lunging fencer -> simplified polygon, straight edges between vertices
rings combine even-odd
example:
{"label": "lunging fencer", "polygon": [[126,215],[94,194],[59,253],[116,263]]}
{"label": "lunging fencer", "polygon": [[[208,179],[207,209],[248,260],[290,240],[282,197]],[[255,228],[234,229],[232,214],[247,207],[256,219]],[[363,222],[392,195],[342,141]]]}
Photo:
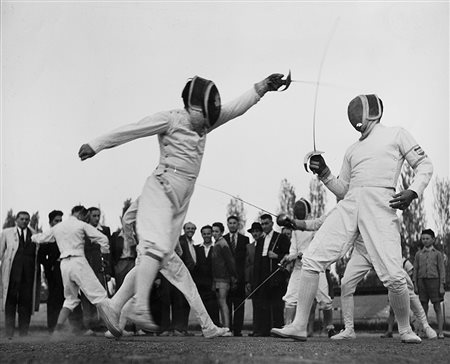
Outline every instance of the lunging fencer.
{"label": "lunging fencer", "polygon": [[[187,268],[182,264],[174,267],[169,263],[182,227],[200,168],[204,152],[207,134],[232,119],[241,115],[258,102],[267,91],[275,91],[285,84],[282,74],[272,74],[236,99],[222,106],[218,89],[212,81],[196,76],[187,82],[182,93],[184,108],[160,112],[147,117],[136,123],[124,126],[82,145],[79,151],[79,157],[83,160],[93,157],[102,150],[114,147],[139,138],[158,135],[160,150],[160,159],[157,167],[145,183],[139,199],[136,228],[139,241],[138,250],[139,257],[136,269],[136,301],[131,319],[137,326],[150,331],[157,331],[148,306],[148,296],[157,273],[162,268],[166,269],[179,280],[179,289],[184,292],[198,292]],[[119,314],[121,307],[116,306],[112,319],[118,327]]]}
{"label": "lunging fencer", "polygon": [[[432,163],[410,133],[399,127],[387,127],[379,123],[383,113],[383,105],[377,95],[359,95],[348,104],[348,117],[354,128],[362,134],[359,140],[348,148],[345,154],[343,164],[338,178],[332,175],[322,156],[314,156],[310,159],[309,167],[332,192],[341,200],[329,215],[303,255],[303,268],[301,273],[296,317],[292,324],[277,331],[277,335],[306,342],[306,326],[310,309],[317,289],[320,272],[347,252],[357,235],[361,235],[371,261],[380,279],[388,289],[389,299],[395,313],[402,342],[411,343],[420,343],[421,339],[412,331],[409,321],[410,304],[406,281],[402,266],[402,259],[398,218],[395,209],[406,209],[413,200],[423,193],[431,178],[433,171]],[[396,194],[395,190],[402,165],[405,159],[415,172],[415,178],[409,188]]]}

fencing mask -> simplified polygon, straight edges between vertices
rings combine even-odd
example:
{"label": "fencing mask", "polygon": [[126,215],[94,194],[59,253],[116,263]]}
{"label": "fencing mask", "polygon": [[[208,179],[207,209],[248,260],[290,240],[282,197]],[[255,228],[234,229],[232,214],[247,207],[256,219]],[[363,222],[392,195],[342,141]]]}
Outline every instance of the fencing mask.
{"label": "fencing mask", "polygon": [[221,105],[220,95],[216,86],[213,81],[202,78],[198,76],[194,76],[186,85],[183,90],[182,95],[184,103],[186,109],[199,112],[209,121],[209,126],[212,127],[220,115]]}
{"label": "fencing mask", "polygon": [[367,123],[371,121],[378,121],[382,117],[383,111],[383,104],[381,100],[378,96],[374,94],[368,95],[360,95],[356,97],[349,103],[348,108],[348,116],[349,120],[353,126],[357,131],[363,132],[366,127]]}

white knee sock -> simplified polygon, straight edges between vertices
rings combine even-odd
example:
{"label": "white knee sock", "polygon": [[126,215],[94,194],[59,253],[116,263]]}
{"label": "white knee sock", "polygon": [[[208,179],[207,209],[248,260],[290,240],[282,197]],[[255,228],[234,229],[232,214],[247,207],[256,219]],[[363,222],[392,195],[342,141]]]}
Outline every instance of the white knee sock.
{"label": "white knee sock", "polygon": [[410,299],[410,306],[411,310],[422,326],[425,327],[429,326],[426,315],[418,296],[414,293],[411,294],[411,291],[409,295]]}
{"label": "white knee sock", "polygon": [[353,295],[349,296],[341,296],[341,302],[343,319],[344,319],[345,328],[348,329],[354,330],[354,299]]}
{"label": "white knee sock", "polygon": [[136,304],[135,308],[136,312],[141,312],[150,311],[149,304],[149,298],[152,286],[158,272],[160,268],[160,262],[154,258],[146,255],[141,255],[139,259],[139,263],[136,267],[136,277],[135,281],[136,287]]}
{"label": "white knee sock", "polygon": [[122,284],[119,289],[116,293],[111,299],[111,303],[114,309],[118,312],[120,312],[122,308],[129,299],[134,296],[135,292],[136,270],[136,266],[126,275]]}
{"label": "white knee sock", "polygon": [[388,294],[391,307],[393,308],[398,325],[398,330],[401,335],[411,330],[409,318],[410,310],[410,300],[408,290],[405,283],[404,286],[399,288],[394,291],[390,289]]}
{"label": "white knee sock", "polygon": [[291,326],[297,327],[297,330],[306,336],[307,326],[311,308],[318,289],[319,279],[319,272],[309,271],[303,269],[300,274],[297,307],[295,318]]}

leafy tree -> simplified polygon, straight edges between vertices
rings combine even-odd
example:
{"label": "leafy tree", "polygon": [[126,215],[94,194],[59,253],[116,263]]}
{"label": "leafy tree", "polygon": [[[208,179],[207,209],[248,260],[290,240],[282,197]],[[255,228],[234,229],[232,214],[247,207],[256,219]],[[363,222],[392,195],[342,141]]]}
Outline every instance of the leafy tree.
{"label": "leafy tree", "polygon": [[312,209],[311,213],[313,218],[317,218],[321,216],[325,213],[325,208],[327,200],[327,197],[325,188],[317,176],[314,175],[310,182],[309,189],[309,200],[311,203],[311,209]]}
{"label": "leafy tree", "polygon": [[232,198],[227,206],[227,218],[230,216],[236,216],[239,220],[239,231],[242,232],[244,231],[246,224],[246,213],[242,199],[238,198],[240,197],[238,196]]}
{"label": "leafy tree", "polygon": [[132,199],[130,198],[128,198],[124,200],[123,204],[122,213],[121,217],[123,217],[123,216],[128,209],[132,203]]}
{"label": "leafy tree", "polygon": [[[446,178],[439,179],[438,177],[434,180],[433,189],[434,201],[433,208],[434,206],[433,214],[436,227],[437,239],[436,245],[448,258],[450,255],[450,180]],[[446,271],[446,288],[450,287],[450,265],[447,258]]]}
{"label": "leafy tree", "polygon": [[40,218],[39,213],[37,210],[36,212],[32,214],[30,220],[30,224],[29,224],[32,229],[37,232],[42,232],[42,226],[39,226],[39,222]]}
{"label": "leafy tree", "polygon": [[434,203],[434,218],[436,226],[438,238],[441,240],[446,236],[450,234],[450,180],[446,178],[439,179],[441,178],[436,177],[434,181],[433,187]]}
{"label": "leafy tree", "polygon": [[281,181],[280,191],[279,195],[280,205],[278,213],[280,214],[282,213],[286,214],[291,217],[293,217],[293,210],[296,198],[295,189],[288,181],[286,178]]}
{"label": "leafy tree", "polygon": [[10,227],[14,227],[15,225],[15,216],[12,209],[9,209],[2,228],[5,229]]}
{"label": "leafy tree", "polygon": [[[402,246],[406,251],[406,257],[414,256],[418,249],[421,241],[421,233],[424,228],[426,228],[426,217],[423,196],[419,196],[419,198],[412,201],[409,207],[402,212],[401,233],[401,240]],[[403,166],[400,176],[399,183],[399,190],[407,190],[412,183],[414,178],[414,171],[406,162]]]}

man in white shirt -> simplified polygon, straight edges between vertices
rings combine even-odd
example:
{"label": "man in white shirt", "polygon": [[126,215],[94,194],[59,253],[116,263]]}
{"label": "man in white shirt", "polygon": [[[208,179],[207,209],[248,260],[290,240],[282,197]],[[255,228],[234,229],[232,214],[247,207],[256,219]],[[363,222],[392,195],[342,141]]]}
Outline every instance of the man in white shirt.
{"label": "man in white shirt", "polygon": [[72,215],[66,220],[56,225],[44,233],[33,235],[32,241],[36,243],[54,242],[55,240],[61,253],[60,257],[61,261],[61,270],[64,288],[65,301],[59,315],[56,330],[61,331],[70,313],[80,302],[78,295],[80,290],[83,292],[90,302],[96,306],[101,317],[104,321],[110,332],[120,335],[120,330],[118,326],[108,318],[112,316],[112,308],[104,287],[100,283],[98,279],[86,260],[84,250],[85,239],[88,238],[91,242],[99,244],[102,252],[109,251],[108,240],[106,236],[97,229],[83,221],[87,212],[83,206],[75,206],[72,210]]}
{"label": "man in white shirt", "polygon": [[[282,74],[274,74],[261,81],[241,96],[229,103],[221,106],[219,93],[213,82],[196,76],[187,83],[182,93],[185,108],[158,113],[147,117],[137,123],[126,125],[81,146],[78,156],[83,160],[93,157],[102,150],[114,147],[136,139],[157,134],[160,147],[160,162],[153,174],[147,179],[140,197],[136,224],[139,241],[138,251],[139,257],[136,278],[136,302],[132,319],[136,325],[149,331],[157,331],[158,327],[154,323],[150,313],[148,298],[154,280],[159,270],[167,265],[168,257],[172,255],[182,227],[194,189],[196,179],[199,173],[204,152],[207,134],[232,119],[241,115],[258,102],[266,92],[278,90],[285,82]],[[170,281],[178,280],[179,285],[184,286],[180,289],[186,296],[197,290],[185,266],[173,267],[169,265],[167,271],[173,277],[167,277]],[[118,319],[118,314],[123,306],[117,306],[114,320]],[[182,271],[176,271],[179,267]]]}

